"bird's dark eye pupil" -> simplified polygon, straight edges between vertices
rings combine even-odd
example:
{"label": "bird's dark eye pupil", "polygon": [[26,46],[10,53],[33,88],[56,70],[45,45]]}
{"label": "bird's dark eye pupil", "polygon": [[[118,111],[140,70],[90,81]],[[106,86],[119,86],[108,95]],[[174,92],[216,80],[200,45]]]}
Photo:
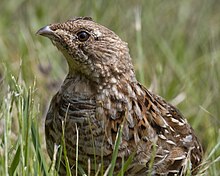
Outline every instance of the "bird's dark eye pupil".
{"label": "bird's dark eye pupil", "polygon": [[89,38],[89,34],[87,32],[83,31],[82,31],[78,33],[77,32],[78,39],[83,42],[87,40]]}

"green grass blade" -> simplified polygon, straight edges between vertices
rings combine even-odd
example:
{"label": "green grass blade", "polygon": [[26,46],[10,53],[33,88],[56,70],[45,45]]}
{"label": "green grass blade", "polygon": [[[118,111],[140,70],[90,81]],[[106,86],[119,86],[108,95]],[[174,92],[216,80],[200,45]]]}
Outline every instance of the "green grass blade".
{"label": "green grass blade", "polygon": [[39,138],[36,128],[33,122],[32,123],[31,128],[32,140],[35,151],[37,155],[38,162],[40,166],[42,172],[44,176],[48,176],[48,169],[46,165],[46,162],[41,151],[41,147],[39,146],[41,146],[39,142],[40,141]]}
{"label": "green grass blade", "polygon": [[120,127],[118,132],[117,133],[116,140],[114,145],[113,156],[112,154],[111,168],[110,167],[109,173],[108,175],[112,176],[114,172],[114,166],[115,168],[116,160],[118,155],[119,145],[120,145],[122,136],[123,125],[123,123]]}
{"label": "green grass blade", "polygon": [[78,168],[80,173],[80,175],[85,176],[86,176],[86,174],[84,170],[80,165],[81,164],[78,164]]}
{"label": "green grass blade", "polygon": [[[67,154],[66,146],[65,141],[65,126],[67,115],[68,117],[68,112],[70,104],[69,104],[66,111],[65,118],[63,121],[62,119],[62,136],[61,143],[62,141],[63,151],[64,157],[66,169],[66,174],[67,176],[71,176],[71,171],[69,162]],[[77,168],[75,169],[77,170]],[[77,173],[77,171],[75,172]]]}
{"label": "green grass blade", "polygon": [[13,175],[15,171],[18,166],[20,160],[21,150],[20,144],[17,149],[14,157],[10,167],[9,168],[9,175],[12,176],[13,176]]}
{"label": "green grass blade", "polygon": [[121,169],[117,175],[118,176],[123,176],[127,169],[129,168],[130,164],[131,164],[136,152],[133,152],[126,161],[123,165],[122,169]]}

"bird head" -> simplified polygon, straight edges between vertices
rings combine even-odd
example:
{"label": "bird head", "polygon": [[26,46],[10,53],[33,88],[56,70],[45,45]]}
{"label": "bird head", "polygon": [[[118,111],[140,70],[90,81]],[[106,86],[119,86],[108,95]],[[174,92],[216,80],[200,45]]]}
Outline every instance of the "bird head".
{"label": "bird head", "polygon": [[38,34],[49,38],[56,47],[62,52],[66,59],[68,63],[69,67],[69,74],[82,74],[94,81],[99,82],[105,80],[114,80],[121,79],[125,74],[130,79],[134,79],[133,65],[132,65],[128,47],[126,43],[119,38],[116,34],[107,28],[99,24],[95,23],[92,19],[88,17],[82,18],[77,18],[67,21],[63,23],[59,23],[51,24],[40,29],[37,33]]}

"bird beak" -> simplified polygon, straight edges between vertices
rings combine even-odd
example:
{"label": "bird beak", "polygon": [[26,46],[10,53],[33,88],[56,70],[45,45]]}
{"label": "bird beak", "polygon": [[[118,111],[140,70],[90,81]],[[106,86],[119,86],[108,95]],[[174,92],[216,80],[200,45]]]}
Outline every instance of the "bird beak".
{"label": "bird beak", "polygon": [[56,37],[60,38],[55,34],[56,33],[52,30],[51,29],[49,26],[46,26],[40,29],[36,32],[37,35],[41,35],[45,37],[47,37],[51,39],[58,38]]}
{"label": "bird beak", "polygon": [[53,33],[53,32],[50,28],[49,26],[46,26],[42,28],[37,31],[36,34],[39,35],[46,36],[47,38],[48,35],[52,35]]}

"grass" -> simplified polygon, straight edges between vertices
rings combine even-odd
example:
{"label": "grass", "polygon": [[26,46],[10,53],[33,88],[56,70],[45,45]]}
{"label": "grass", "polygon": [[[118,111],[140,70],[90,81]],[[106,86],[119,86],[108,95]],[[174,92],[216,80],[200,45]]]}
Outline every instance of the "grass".
{"label": "grass", "polygon": [[75,16],[92,16],[94,20],[108,27],[117,33],[121,38],[129,43],[130,52],[134,63],[138,80],[177,106],[186,117],[195,130],[203,145],[205,152],[204,161],[205,165],[201,172],[205,171],[204,175],[219,175],[220,165],[220,85],[220,5],[216,0],[193,0],[178,1],[172,0],[164,1],[160,0],[138,1],[113,0],[109,1],[70,1],[66,0],[60,1],[56,0],[52,1],[46,0],[44,2],[23,0],[12,1],[1,0],[0,5],[0,56],[1,60],[0,69],[0,175],[54,175],[48,171],[51,163],[48,157],[45,147],[44,132],[44,121],[49,101],[58,89],[67,71],[66,63],[63,57],[52,45],[48,40],[36,36],[35,33],[38,29],[46,24],[65,20]]}

